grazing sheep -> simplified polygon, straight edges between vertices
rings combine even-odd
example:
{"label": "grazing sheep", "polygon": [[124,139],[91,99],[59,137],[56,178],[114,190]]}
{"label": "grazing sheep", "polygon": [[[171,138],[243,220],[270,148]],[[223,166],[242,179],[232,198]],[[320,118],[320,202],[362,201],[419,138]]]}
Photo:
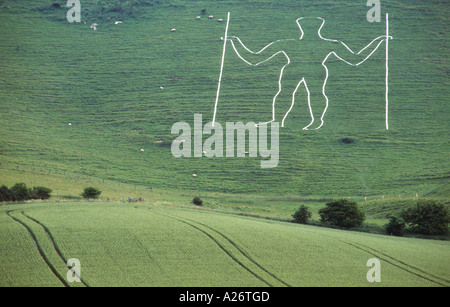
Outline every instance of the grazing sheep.
{"label": "grazing sheep", "polygon": [[215,18],[211,15],[207,18],[211,19]]}
{"label": "grazing sheep", "polygon": [[140,149],[141,153],[142,152],[146,151],[144,149]]}
{"label": "grazing sheep", "polygon": [[175,27],[174,29],[171,29],[171,32],[176,32],[176,31]]}
{"label": "grazing sheep", "polygon": [[202,17],[198,16],[197,15],[196,20],[200,20],[201,18]]}
{"label": "grazing sheep", "polygon": [[116,20],[115,25],[120,24],[122,24],[122,21],[117,21]]}
{"label": "grazing sheep", "polygon": [[218,19],[218,22],[223,22],[223,19]]}
{"label": "grazing sheep", "polygon": [[165,88],[161,86],[160,85],[160,89],[163,90]]}
{"label": "grazing sheep", "polygon": [[71,126],[73,124],[69,122],[68,125]]}
{"label": "grazing sheep", "polygon": [[197,174],[194,174],[191,176],[196,177],[197,177]]}

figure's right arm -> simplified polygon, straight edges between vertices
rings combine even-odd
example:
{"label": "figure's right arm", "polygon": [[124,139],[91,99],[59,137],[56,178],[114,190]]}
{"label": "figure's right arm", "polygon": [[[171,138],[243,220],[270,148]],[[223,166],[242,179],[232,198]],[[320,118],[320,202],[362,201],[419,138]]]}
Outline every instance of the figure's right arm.
{"label": "figure's right arm", "polygon": [[[251,50],[246,46],[242,42],[238,37],[233,36],[229,36],[228,39],[239,58],[248,64],[252,66],[257,66],[269,60],[275,56],[283,51],[278,48],[277,44],[279,41],[272,42],[259,51],[256,52]],[[252,60],[247,60],[248,57]],[[243,54],[245,54],[245,59],[243,55]]]}

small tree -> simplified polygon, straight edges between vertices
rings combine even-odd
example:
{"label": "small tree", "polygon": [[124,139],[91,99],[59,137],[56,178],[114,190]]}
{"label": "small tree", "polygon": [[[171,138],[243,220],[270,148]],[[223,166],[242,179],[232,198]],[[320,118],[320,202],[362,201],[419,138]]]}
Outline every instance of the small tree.
{"label": "small tree", "polygon": [[4,185],[3,184],[0,188],[0,202],[13,201],[14,199],[14,194],[9,188]]}
{"label": "small tree", "polygon": [[30,194],[28,188],[27,188],[25,183],[16,183],[11,189],[14,195],[14,200],[20,201],[29,200],[30,198]]}
{"label": "small tree", "polygon": [[309,210],[305,205],[303,205],[292,215],[294,219],[294,223],[304,224],[308,224],[309,219],[312,217],[312,213]]}
{"label": "small tree", "polygon": [[85,188],[83,193],[82,194],[83,198],[88,199],[95,199],[99,197],[101,193],[101,191],[93,187],[88,187],[86,188]]}
{"label": "small tree", "polygon": [[365,215],[358,207],[357,203],[343,199],[338,201],[332,201],[327,203],[325,208],[320,209],[319,212],[322,222],[327,223],[338,226],[338,227],[347,228],[357,227],[361,226],[365,219]]}
{"label": "small tree", "polygon": [[202,206],[203,204],[203,200],[199,199],[201,198],[197,196],[195,198],[194,196],[193,202],[192,200],[193,204],[194,204],[198,206]]}
{"label": "small tree", "polygon": [[48,199],[52,196],[50,195],[52,191],[52,190],[48,188],[39,186],[37,187],[33,187],[33,189],[30,189],[29,193],[31,199],[41,199],[43,200]]}
{"label": "small tree", "polygon": [[406,225],[404,221],[401,217],[393,216],[391,217],[390,218],[389,223],[384,226],[386,230],[387,234],[393,235],[396,236],[403,236]]}
{"label": "small tree", "polygon": [[429,200],[421,200],[414,206],[407,209],[402,212],[401,216],[414,233],[429,235],[438,235],[448,233],[448,224],[450,221],[449,213],[444,204]]}

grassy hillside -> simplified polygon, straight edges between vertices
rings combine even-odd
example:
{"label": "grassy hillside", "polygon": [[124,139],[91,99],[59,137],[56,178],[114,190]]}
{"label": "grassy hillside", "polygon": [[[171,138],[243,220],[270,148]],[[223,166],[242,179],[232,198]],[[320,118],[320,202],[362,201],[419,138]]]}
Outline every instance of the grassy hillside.
{"label": "grassy hillside", "polygon": [[[85,202],[81,203],[54,203],[11,205],[0,207],[0,241],[2,245],[0,252],[0,286],[174,286],[241,286],[245,287],[268,286],[448,286],[450,277],[448,258],[449,242],[414,239],[409,239],[320,228],[197,210],[154,205]],[[80,259],[82,283],[69,283],[66,278],[68,268],[64,265],[70,257]],[[369,284],[365,276],[369,269],[366,265],[368,259],[376,257],[381,261],[381,283]]]}
{"label": "grassy hillside", "polygon": [[[82,23],[70,25],[65,19],[67,8],[54,9],[49,6],[63,1],[36,0],[28,1],[1,0],[0,11],[0,170],[2,180],[23,181],[53,175],[62,180],[81,178],[179,191],[201,191],[250,194],[317,196],[321,197],[391,195],[416,196],[439,190],[439,198],[449,198],[448,189],[441,187],[449,182],[448,97],[448,60],[447,56],[448,6],[444,1],[390,1],[383,6],[382,14],[390,13],[391,33],[395,38],[390,45],[390,131],[384,130],[384,52],[380,51],[364,64],[355,68],[334,60],[329,62],[330,76],[327,87],[330,104],[325,126],[319,131],[302,131],[308,122],[305,92],[299,92],[297,103],[280,137],[280,163],[276,169],[260,169],[260,158],[205,158],[177,159],[170,154],[171,126],[179,120],[193,124],[194,114],[203,114],[204,123],[211,122],[219,72],[225,24],[217,21],[231,11],[230,34],[238,36],[252,49],[258,49],[277,39],[300,37],[295,19],[304,16],[322,16],[328,21],[321,32],[325,37],[342,40],[354,50],[359,50],[376,37],[385,33],[385,23],[367,23],[365,2],[303,1],[134,1],[115,1],[121,8],[113,10],[106,0],[103,9],[94,1],[82,1]],[[276,88],[282,58],[257,68],[245,65],[229,48],[226,56],[218,118],[218,122],[266,120]],[[355,144],[345,144],[340,141],[344,137],[354,138]],[[97,32],[89,28],[92,22],[99,22]],[[115,25],[115,20],[123,20],[123,24]]]}
{"label": "grassy hillside", "polygon": [[[81,0],[81,23],[67,23],[65,0],[0,0],[0,186],[24,182],[28,187],[47,186],[53,190],[52,201],[0,205],[0,286],[395,286],[450,286],[449,241],[402,238],[376,234],[391,216],[424,197],[450,202],[448,72],[449,4],[441,0],[382,1],[382,23],[368,23],[366,1],[296,0],[227,1],[199,0]],[[389,12],[390,32],[389,119],[390,129],[385,131],[385,44],[364,64],[354,68],[331,57],[327,63],[329,75],[326,90],[330,103],[322,130],[301,130],[310,122],[305,89],[300,88],[285,128],[280,131],[279,167],[261,170],[261,158],[173,158],[171,125],[182,120],[193,127],[194,114],[202,114],[204,124],[212,120],[220,69],[224,35],[227,13],[231,12],[229,35],[238,36],[251,50],[259,50],[273,41],[301,36],[295,20],[300,17],[322,17],[327,21],[321,32],[324,37],[343,41],[353,50],[359,50],[386,31],[384,17]],[[272,101],[277,91],[280,69],[286,62],[279,56],[256,68],[243,63],[228,44],[217,116],[218,123],[269,121]],[[287,223],[301,204],[306,204],[313,214],[311,224],[318,225],[318,212],[328,200],[346,197],[357,201],[367,217],[363,233]],[[314,73],[310,58],[324,51],[319,40],[294,52],[301,60],[297,81]],[[68,284],[66,261],[70,258],[80,259],[83,283]],[[367,284],[367,259],[381,260],[382,283]],[[80,193],[89,184],[102,190],[102,202],[81,201]],[[307,19],[303,25],[306,33],[317,33],[317,25]],[[203,209],[192,206],[192,197],[199,196],[205,201]],[[138,203],[127,203],[128,196],[145,199]],[[97,31],[89,27],[98,22]]]}

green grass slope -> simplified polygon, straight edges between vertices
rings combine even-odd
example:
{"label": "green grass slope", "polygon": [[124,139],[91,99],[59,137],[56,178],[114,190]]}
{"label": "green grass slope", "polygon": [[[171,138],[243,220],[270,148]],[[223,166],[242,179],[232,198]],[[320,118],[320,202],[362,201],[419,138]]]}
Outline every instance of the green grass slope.
{"label": "green grass slope", "polygon": [[[295,18],[306,16],[322,16],[328,21],[321,32],[325,37],[342,40],[354,50],[359,50],[376,37],[385,33],[385,23],[368,23],[365,17],[368,9],[365,2],[305,1],[143,1],[152,5],[125,6],[113,11],[96,7],[97,1],[82,1],[82,23],[70,25],[65,19],[67,9],[45,9],[55,1],[45,0],[21,1],[1,0],[0,12],[0,170],[22,181],[28,181],[23,172],[44,177],[50,174],[70,178],[79,176],[172,190],[207,191],[242,193],[311,195],[331,197],[335,196],[398,195],[412,196],[431,192],[449,183],[448,94],[448,44],[447,39],[449,6],[443,1],[391,1],[383,3],[382,14],[390,13],[391,33],[395,38],[390,45],[390,131],[384,129],[384,47],[360,67],[351,67],[336,60],[329,61],[330,76],[327,87],[330,104],[325,126],[320,131],[305,131],[301,129],[309,122],[304,91],[299,92],[296,105],[280,138],[280,163],[276,169],[260,169],[261,158],[174,158],[170,152],[171,128],[175,122],[185,121],[193,125],[194,114],[202,114],[204,123],[211,121],[219,73],[225,23],[216,22],[231,12],[229,35],[239,36],[251,48],[256,50],[277,39],[300,37]],[[228,47],[224,70],[218,117],[219,122],[265,120],[270,113],[272,99],[277,90],[277,80],[282,62],[281,58],[258,68],[245,65]],[[338,140],[349,136],[357,141],[352,144],[344,144]],[[448,198],[448,189],[441,189],[440,198]],[[88,27],[94,22],[100,23],[96,32]],[[119,18],[124,24],[114,25]]]}
{"label": "green grass slope", "polygon": [[[256,287],[317,286],[450,286],[449,242],[393,237],[328,229],[185,208],[151,205],[88,202],[68,203],[17,204],[0,207],[0,241],[2,245],[0,252],[0,286],[7,286],[142,286],[230,286]],[[71,283],[66,280],[68,268],[64,265],[70,257],[80,259],[82,283]],[[370,258],[379,258],[381,265],[381,283],[369,284],[366,277],[369,268],[366,264]]]}

